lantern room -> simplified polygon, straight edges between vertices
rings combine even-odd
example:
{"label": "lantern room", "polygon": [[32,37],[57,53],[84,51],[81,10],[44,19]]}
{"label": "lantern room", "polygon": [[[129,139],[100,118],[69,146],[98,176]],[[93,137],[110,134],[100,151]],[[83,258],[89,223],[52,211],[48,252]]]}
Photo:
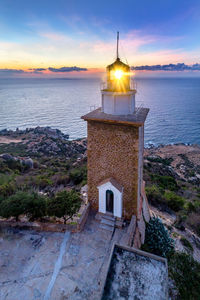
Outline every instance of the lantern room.
{"label": "lantern room", "polygon": [[118,56],[116,60],[112,65],[107,66],[107,89],[108,91],[123,92],[130,91],[130,67],[122,62]]}
{"label": "lantern room", "polygon": [[114,115],[127,115],[135,113],[135,98],[136,90],[131,88],[131,79],[130,66],[124,63],[120,60],[118,51],[119,39],[119,33],[117,33],[117,56],[115,62],[107,66],[106,71],[107,69],[106,87],[105,85],[101,92],[102,96],[102,106],[101,108],[103,113]]}

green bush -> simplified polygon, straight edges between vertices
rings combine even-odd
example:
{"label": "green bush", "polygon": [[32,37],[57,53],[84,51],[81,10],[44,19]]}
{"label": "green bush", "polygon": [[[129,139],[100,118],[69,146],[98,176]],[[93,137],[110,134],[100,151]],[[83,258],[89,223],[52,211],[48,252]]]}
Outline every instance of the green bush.
{"label": "green bush", "polygon": [[184,206],[185,202],[185,199],[182,197],[175,194],[174,192],[170,191],[165,191],[164,196],[164,197],[166,200],[168,207],[177,212],[177,211],[181,210]]}
{"label": "green bush", "polygon": [[146,224],[145,238],[145,242],[143,246],[142,247],[143,250],[153,253],[160,256],[166,257],[173,252],[174,248],[174,244],[173,239],[171,239],[168,232],[165,228],[162,222],[159,218],[154,217],[150,219],[149,223]]}
{"label": "green bush", "polygon": [[70,176],[70,180],[72,180],[74,184],[78,184],[82,182],[83,180],[87,180],[87,170],[86,166],[83,166],[79,168],[76,168],[72,170],[71,171],[69,175]]}
{"label": "green bush", "polygon": [[180,240],[181,242],[188,250],[193,251],[193,248],[191,244],[185,237],[181,237]]}
{"label": "green bush", "polygon": [[17,218],[16,219],[17,222],[21,214],[25,214],[29,216],[32,221],[36,218],[43,217],[46,213],[46,201],[45,197],[41,196],[36,193],[30,193],[19,191],[17,192],[11,196],[1,201],[0,215],[6,218],[13,217]]}
{"label": "green bush", "polygon": [[48,213],[50,216],[54,216],[65,219],[64,220],[65,225],[67,220],[72,218],[74,214],[76,214],[80,208],[81,202],[79,194],[75,191],[73,190],[69,191],[63,190],[65,191],[58,192],[54,198],[49,199],[48,204]]}
{"label": "green bush", "polygon": [[161,164],[165,165],[169,166],[173,160],[173,158],[168,158],[154,157],[149,156],[148,158],[147,156],[147,159],[148,161],[152,162],[163,163]]}
{"label": "green bush", "polygon": [[189,227],[191,227],[195,232],[196,233],[200,236],[200,214],[195,212],[193,212],[189,214],[186,221],[187,225],[189,225]]}
{"label": "green bush", "polygon": [[188,217],[184,214],[177,214],[176,220],[174,224],[175,228],[180,229],[178,230],[184,231],[185,229],[185,222],[187,218]]}
{"label": "green bush", "polygon": [[66,174],[62,174],[58,173],[56,174],[51,178],[55,185],[59,185],[63,184],[64,185],[68,184],[70,180],[68,175]]}
{"label": "green bush", "polygon": [[7,173],[11,171],[5,163],[6,162],[0,161],[0,173]]}
{"label": "green bush", "polygon": [[15,192],[16,188],[15,181],[15,175],[13,174],[10,175],[2,174],[0,176],[0,196],[7,197],[11,195]]}
{"label": "green bush", "polygon": [[12,159],[7,161],[6,162],[6,163],[9,169],[13,170],[17,170],[22,171],[23,170],[23,166],[19,163],[21,162]]}
{"label": "green bush", "polygon": [[46,215],[47,203],[46,197],[43,196],[38,194],[38,193],[33,192],[32,194],[28,194],[28,197],[26,198],[25,209],[25,213],[29,216],[31,221],[35,220],[35,219],[43,217]]}
{"label": "green bush", "polygon": [[147,197],[150,202],[155,205],[159,203],[163,203],[163,197],[161,192],[159,188],[155,185],[150,185],[152,186],[148,186],[145,188]]}
{"label": "green bush", "polygon": [[15,179],[15,175],[13,174],[0,174],[0,185],[6,184],[9,183],[13,183]]}
{"label": "green bush", "polygon": [[1,185],[0,186],[0,196],[6,197],[11,195],[15,192],[15,188],[14,184],[10,183],[6,183]]}
{"label": "green bush", "polygon": [[151,178],[153,182],[157,183],[163,190],[167,189],[168,190],[175,191],[179,188],[178,187],[176,180],[171,176],[163,176],[155,174],[151,174]]}
{"label": "green bush", "polygon": [[192,256],[188,255],[189,254],[175,252],[174,254],[170,256],[168,262],[169,272],[169,276],[173,279],[178,290],[178,299],[185,300],[195,300],[200,299],[200,264],[194,260]]}
{"label": "green bush", "polygon": [[46,175],[37,175],[35,179],[34,178],[34,182],[35,186],[39,187],[41,189],[48,187],[46,186],[51,186],[53,183],[51,179]]}
{"label": "green bush", "polygon": [[192,203],[192,202],[188,202],[184,205],[184,209],[190,213],[191,212],[192,212],[196,211],[196,207],[195,204]]}
{"label": "green bush", "polygon": [[24,214],[26,210],[26,204],[28,199],[28,194],[24,192],[18,192],[16,193],[2,201],[0,211],[0,215],[5,218],[14,217],[16,218],[16,221],[18,221],[19,215]]}
{"label": "green bush", "polygon": [[195,210],[200,209],[200,200],[198,199],[194,199],[194,202]]}

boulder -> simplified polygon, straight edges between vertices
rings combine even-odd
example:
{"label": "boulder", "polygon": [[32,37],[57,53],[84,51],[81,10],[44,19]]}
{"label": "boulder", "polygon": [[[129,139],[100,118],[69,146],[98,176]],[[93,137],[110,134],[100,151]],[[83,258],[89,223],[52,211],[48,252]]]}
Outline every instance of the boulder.
{"label": "boulder", "polygon": [[16,158],[11,155],[6,153],[1,155],[0,156],[0,157],[7,161],[12,160],[16,160],[14,159]]}
{"label": "boulder", "polygon": [[22,164],[30,168],[33,168],[33,164],[34,164],[32,159],[30,158],[26,158],[28,159],[24,159],[22,162]]}

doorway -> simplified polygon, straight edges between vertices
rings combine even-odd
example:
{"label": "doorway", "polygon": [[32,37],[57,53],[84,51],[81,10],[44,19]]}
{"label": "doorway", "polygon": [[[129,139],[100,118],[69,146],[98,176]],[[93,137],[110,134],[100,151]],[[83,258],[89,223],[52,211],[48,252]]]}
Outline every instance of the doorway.
{"label": "doorway", "polygon": [[112,191],[111,190],[107,190],[106,193],[106,212],[113,213],[113,208],[114,204],[113,206],[114,200],[114,195]]}

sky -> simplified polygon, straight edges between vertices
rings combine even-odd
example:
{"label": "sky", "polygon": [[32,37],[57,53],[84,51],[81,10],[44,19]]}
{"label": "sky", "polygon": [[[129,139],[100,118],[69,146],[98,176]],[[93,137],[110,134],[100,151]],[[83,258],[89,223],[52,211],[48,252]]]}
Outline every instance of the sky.
{"label": "sky", "polygon": [[132,0],[109,0],[105,1],[73,0],[0,0],[0,76],[46,76],[75,76],[96,74],[103,71],[108,64],[112,63],[116,56],[116,32],[120,31],[120,58],[131,66],[159,65],[183,63],[190,65],[200,62],[200,0],[142,0],[138,1]]}

